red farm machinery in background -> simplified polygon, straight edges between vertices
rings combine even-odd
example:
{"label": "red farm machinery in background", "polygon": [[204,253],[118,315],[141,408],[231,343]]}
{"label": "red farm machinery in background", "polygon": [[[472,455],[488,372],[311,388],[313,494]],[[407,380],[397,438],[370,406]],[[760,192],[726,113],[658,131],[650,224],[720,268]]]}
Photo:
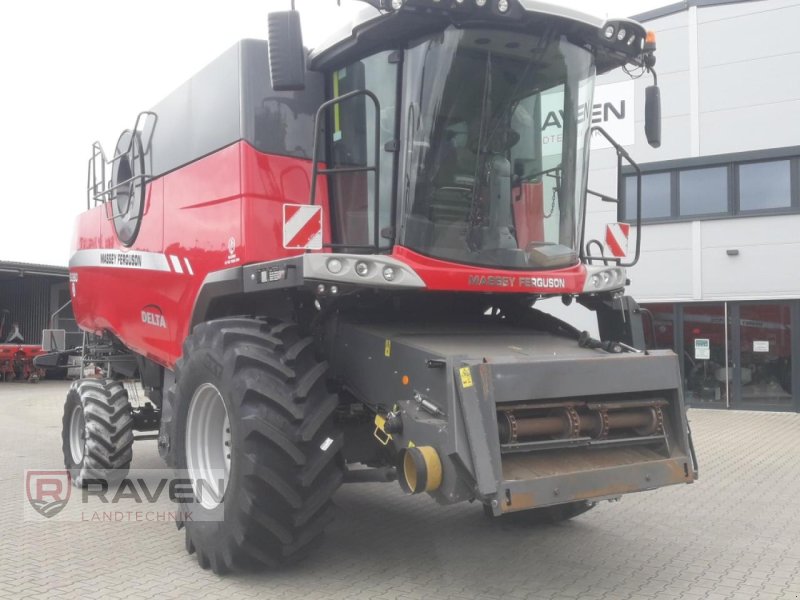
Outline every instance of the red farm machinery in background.
{"label": "red farm machinery in background", "polygon": [[43,346],[23,343],[22,338],[8,310],[2,309],[0,313],[0,381],[5,382],[17,380],[35,383],[45,376],[44,369],[34,365],[34,359],[44,353]]}
{"label": "red farm machinery in background", "polygon": [[44,370],[34,365],[34,359],[44,353],[42,347],[37,345],[21,344],[0,344],[0,381],[25,380],[33,383],[38,381],[44,377]]}

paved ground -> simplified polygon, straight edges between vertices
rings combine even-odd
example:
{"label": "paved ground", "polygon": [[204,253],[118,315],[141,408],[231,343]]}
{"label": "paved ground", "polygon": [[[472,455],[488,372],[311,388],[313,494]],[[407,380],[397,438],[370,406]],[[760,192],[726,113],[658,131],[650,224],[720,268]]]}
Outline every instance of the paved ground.
{"label": "paved ground", "polygon": [[[394,484],[348,486],[337,495],[340,517],[312,558],[288,571],[218,577],[202,569],[184,552],[183,535],[168,523],[35,523],[22,521],[24,502],[22,477],[24,468],[60,468],[60,423],[65,384],[46,382],[37,385],[0,383],[0,597],[97,598],[322,598],[434,599],[467,598],[602,599],[800,599],[800,415],[693,410],[690,414],[701,466],[700,483],[629,496],[615,504],[606,503],[569,523],[519,530],[485,519],[477,506],[439,507],[425,497],[405,497]],[[154,442],[138,442],[133,466],[160,468]]]}

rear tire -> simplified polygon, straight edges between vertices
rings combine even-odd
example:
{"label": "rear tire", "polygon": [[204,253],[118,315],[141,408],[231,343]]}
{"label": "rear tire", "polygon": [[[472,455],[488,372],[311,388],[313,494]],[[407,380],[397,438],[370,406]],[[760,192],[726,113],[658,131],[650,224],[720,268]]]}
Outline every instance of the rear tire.
{"label": "rear tire", "polygon": [[184,343],[183,356],[176,365],[176,382],[170,391],[175,411],[174,446],[175,466],[180,470],[189,469],[191,479],[220,467],[226,470],[221,521],[202,521],[205,506],[197,504],[192,507],[193,518],[184,522],[187,552],[196,553],[199,565],[220,574],[236,569],[278,565],[302,557],[322,534],[332,517],[332,496],[343,479],[342,434],[334,428],[332,416],[339,399],[326,388],[327,363],[315,359],[312,338],[301,336],[295,324],[270,320],[231,318],[199,324]]}
{"label": "rear tire", "polygon": [[133,421],[127,393],[121,383],[111,380],[85,379],[74,382],[71,386],[66,399],[62,424],[62,449],[66,468],[69,472],[74,485],[81,487],[90,479],[103,479],[111,483],[121,480],[127,473],[132,459],[133,431]]}
{"label": "rear tire", "polygon": [[[553,524],[569,520],[586,512],[595,507],[597,504],[589,501],[578,501],[557,505],[531,509],[512,513],[508,513],[496,519],[502,524],[509,524],[521,526],[535,526],[547,524]],[[486,505],[484,505],[484,511],[487,516],[492,516],[491,509]]]}

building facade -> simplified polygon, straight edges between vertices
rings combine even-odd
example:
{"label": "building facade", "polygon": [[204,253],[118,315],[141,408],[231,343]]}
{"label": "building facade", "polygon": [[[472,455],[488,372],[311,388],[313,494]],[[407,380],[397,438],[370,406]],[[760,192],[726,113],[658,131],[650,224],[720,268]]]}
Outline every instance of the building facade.
{"label": "building facade", "polygon": [[71,309],[69,288],[68,271],[66,267],[3,261],[0,261],[0,343],[5,342],[12,329],[12,325],[16,322],[24,343],[37,345],[43,343],[43,329],[63,329],[65,333],[64,344],[71,348],[82,344],[82,334],[78,328]]}
{"label": "building facade", "polygon": [[[630,137],[622,141],[642,170],[641,261],[629,271],[630,292],[645,309],[646,332],[652,346],[674,348],[681,358],[687,402],[699,406],[800,411],[800,363],[800,68],[800,5],[794,0],[727,1],[691,0],[634,17],[657,33],[657,70],[662,99],[662,146],[656,150],[647,145],[644,134],[644,93],[653,80],[647,73],[631,82],[634,98],[628,114]],[[599,148],[592,153],[589,187],[621,199],[618,204],[588,200],[587,237],[602,240],[606,223],[634,218],[636,179],[626,167],[618,189],[615,151]],[[620,72],[600,78],[598,90],[630,79]],[[596,97],[593,114],[599,122],[604,112]]]}

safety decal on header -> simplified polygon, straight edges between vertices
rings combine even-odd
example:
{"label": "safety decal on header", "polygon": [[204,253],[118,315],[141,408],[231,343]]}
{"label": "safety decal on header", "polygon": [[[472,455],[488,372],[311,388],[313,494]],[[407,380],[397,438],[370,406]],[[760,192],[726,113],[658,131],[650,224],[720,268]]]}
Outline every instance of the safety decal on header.
{"label": "safety decal on header", "polygon": [[322,248],[323,227],[322,216],[322,207],[317,205],[305,205],[283,204],[283,248],[288,249],[317,250]]}
{"label": "safety decal on header", "polygon": [[473,386],[473,381],[472,379],[470,367],[463,367],[459,369],[462,386],[465,389]]}
{"label": "safety decal on header", "polygon": [[605,242],[608,249],[612,256],[619,258],[623,258],[627,255],[628,247],[628,242],[630,231],[630,225],[625,223],[611,223],[606,226]]}

